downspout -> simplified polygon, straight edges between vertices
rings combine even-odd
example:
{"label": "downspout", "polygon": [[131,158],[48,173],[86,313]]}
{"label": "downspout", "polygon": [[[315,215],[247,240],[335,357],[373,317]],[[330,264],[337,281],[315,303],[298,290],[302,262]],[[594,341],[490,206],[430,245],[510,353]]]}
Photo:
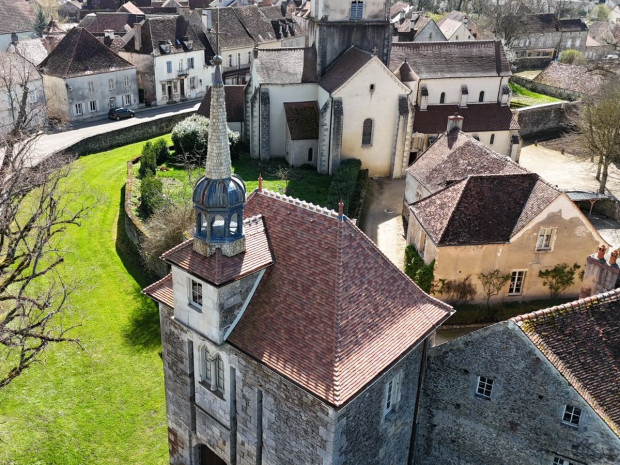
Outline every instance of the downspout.
{"label": "downspout", "polygon": [[424,339],[422,357],[418,379],[418,383],[415,404],[412,428],[407,465],[413,465],[415,458],[415,451],[417,446],[419,406],[420,402],[423,379],[425,371],[428,342],[428,338]]}

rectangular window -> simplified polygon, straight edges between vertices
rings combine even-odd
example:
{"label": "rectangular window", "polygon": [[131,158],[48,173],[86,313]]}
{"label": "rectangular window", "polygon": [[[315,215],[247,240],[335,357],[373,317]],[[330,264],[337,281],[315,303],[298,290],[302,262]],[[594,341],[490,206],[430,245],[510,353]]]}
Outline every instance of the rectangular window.
{"label": "rectangular window", "polygon": [[248,52],[248,64],[252,63],[251,62],[251,60],[252,52]]}
{"label": "rectangular window", "polygon": [[194,58],[192,57],[188,58],[187,59],[187,68],[190,69],[194,69]]}
{"label": "rectangular window", "polygon": [[130,79],[128,75],[125,75],[124,78],[124,87],[126,88],[130,86]]}
{"label": "rectangular window", "polygon": [[34,90],[30,92],[29,91],[28,100],[31,103],[36,103],[38,99],[37,92],[38,91]]}
{"label": "rectangular window", "polygon": [[578,464],[569,461],[569,460],[561,458],[556,456],[553,461],[552,465],[576,465]]}
{"label": "rectangular window", "polygon": [[494,144],[495,134],[491,134],[490,139],[490,145],[493,145]]}
{"label": "rectangular window", "polygon": [[172,63],[171,61],[167,61],[167,73],[172,73]]}
{"label": "rectangular window", "polygon": [[241,64],[241,54],[239,53],[237,53],[237,64],[240,68]]}
{"label": "rectangular window", "polygon": [[190,281],[191,286],[190,297],[190,303],[198,307],[202,307],[202,284],[192,279]]}
{"label": "rectangular window", "polygon": [[124,96],[124,105],[129,106],[127,105],[131,105],[132,101],[131,95],[129,94],[128,94]]}
{"label": "rectangular window", "polygon": [[195,82],[196,78],[194,77],[190,77],[190,89],[195,89]]}
{"label": "rectangular window", "polygon": [[97,110],[97,102],[95,101],[91,101],[90,100],[89,105],[90,112],[96,112]]}
{"label": "rectangular window", "polygon": [[109,97],[109,107],[112,108],[116,108],[116,101],[115,97],[111,97],[110,99]]}
{"label": "rectangular window", "polygon": [[490,399],[492,390],[493,383],[493,379],[481,376],[478,380],[478,384],[476,392],[478,396],[486,399]]}
{"label": "rectangular window", "polygon": [[115,89],[115,80],[112,78],[110,78],[109,81],[109,90],[111,90]]}
{"label": "rectangular window", "polygon": [[400,383],[398,375],[396,375],[389,380],[386,387],[385,406],[384,404],[385,409],[384,411],[386,415],[395,409],[399,399],[399,385]]}
{"label": "rectangular window", "polygon": [[232,67],[232,56],[230,53],[228,56],[228,66],[231,67]]}
{"label": "rectangular window", "polygon": [[82,103],[76,103],[74,106],[75,115],[82,115],[83,113]]}
{"label": "rectangular window", "polygon": [[511,272],[511,279],[509,289],[509,295],[520,295],[522,292],[525,274],[525,270],[516,270]]}
{"label": "rectangular window", "polygon": [[580,419],[581,413],[581,409],[577,407],[569,405],[566,405],[562,421],[567,424],[574,426],[578,426]]}
{"label": "rectangular window", "polygon": [[89,93],[94,93],[95,91],[95,86],[93,81],[89,81],[88,84],[88,89]]}
{"label": "rectangular window", "polygon": [[350,19],[353,20],[361,20],[363,16],[363,1],[352,1],[351,4],[350,15]]}
{"label": "rectangular window", "polygon": [[174,81],[173,84],[173,91],[175,94],[179,91],[177,90],[178,88],[177,81]]}
{"label": "rectangular window", "polygon": [[537,241],[536,250],[550,250],[552,245],[552,241],[554,230],[556,228],[550,228],[540,227],[539,233]]}

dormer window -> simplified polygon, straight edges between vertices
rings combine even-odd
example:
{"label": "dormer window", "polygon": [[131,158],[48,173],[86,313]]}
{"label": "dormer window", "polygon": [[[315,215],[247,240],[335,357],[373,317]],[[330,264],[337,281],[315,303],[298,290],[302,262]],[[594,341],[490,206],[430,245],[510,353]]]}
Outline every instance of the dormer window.
{"label": "dormer window", "polygon": [[350,16],[350,20],[361,20],[363,16],[363,1],[352,1],[351,4]]}

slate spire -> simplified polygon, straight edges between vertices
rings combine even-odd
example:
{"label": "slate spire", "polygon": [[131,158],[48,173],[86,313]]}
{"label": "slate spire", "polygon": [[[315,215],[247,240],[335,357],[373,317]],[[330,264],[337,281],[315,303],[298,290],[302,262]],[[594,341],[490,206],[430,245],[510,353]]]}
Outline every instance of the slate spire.
{"label": "slate spire", "polygon": [[225,179],[231,177],[232,171],[230,152],[227,129],[227,119],[225,101],[225,93],[221,71],[222,57],[218,55],[213,58],[213,63],[216,67],[211,91],[210,122],[208,138],[208,148],[206,164],[206,177],[213,179]]}

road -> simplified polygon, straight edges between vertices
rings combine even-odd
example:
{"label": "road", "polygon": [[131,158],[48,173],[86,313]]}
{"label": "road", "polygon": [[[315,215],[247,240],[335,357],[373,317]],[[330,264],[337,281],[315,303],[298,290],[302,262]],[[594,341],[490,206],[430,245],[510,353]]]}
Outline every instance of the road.
{"label": "road", "polygon": [[54,153],[61,151],[87,137],[112,131],[121,128],[154,120],[174,114],[183,113],[190,113],[197,110],[200,104],[200,100],[195,100],[173,105],[148,108],[137,110],[134,118],[118,121],[112,121],[104,117],[86,122],[81,122],[70,125],[69,129],[65,131],[42,135],[37,141],[32,154],[28,160],[28,164],[33,166]]}

